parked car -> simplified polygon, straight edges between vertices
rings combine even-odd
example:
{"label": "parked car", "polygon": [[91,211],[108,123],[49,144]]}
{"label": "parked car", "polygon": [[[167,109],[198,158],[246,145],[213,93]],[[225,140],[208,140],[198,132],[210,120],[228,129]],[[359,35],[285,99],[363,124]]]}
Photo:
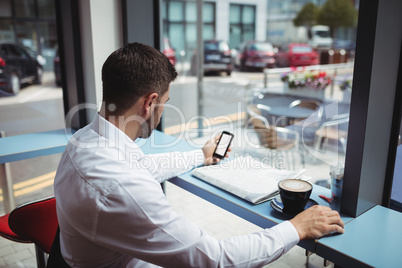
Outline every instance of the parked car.
{"label": "parked car", "polygon": [[271,43],[267,42],[253,41],[245,41],[240,45],[239,50],[237,54],[235,59],[235,63],[236,67],[239,67],[241,71],[252,68],[256,69],[273,68],[275,65],[275,50]]}
{"label": "parked car", "polygon": [[[229,75],[231,75],[233,68],[231,51],[227,42],[222,40],[205,40],[204,43],[204,62],[203,66],[204,70],[204,73],[209,72],[225,72]],[[192,57],[191,62],[191,73],[194,74],[196,73],[196,57],[197,53],[195,52]]]}
{"label": "parked car", "polygon": [[163,41],[163,51],[162,51],[164,55],[166,55],[169,59],[173,66],[176,64],[176,55],[175,51],[171,46],[170,42],[168,38],[164,38]]}
{"label": "parked car", "polygon": [[345,49],[346,51],[355,50],[355,42],[351,40],[335,39],[333,42],[333,49]]}
{"label": "parked car", "polygon": [[355,50],[356,46],[354,41],[350,40],[347,40],[335,39],[333,43],[333,49],[336,50],[342,50],[342,49],[346,51],[347,57],[349,59],[353,59],[355,54]]}
{"label": "parked car", "polygon": [[59,50],[60,49],[56,48],[56,51],[54,59],[54,69],[55,79],[56,85],[60,87],[62,84],[61,72],[60,61]]}
{"label": "parked car", "polygon": [[30,55],[30,54],[24,47],[17,44],[11,43],[0,43],[0,88],[10,93],[14,94],[18,94],[20,90],[22,84],[28,83],[41,84],[43,71],[43,66],[39,63],[37,58]]}
{"label": "parked car", "polygon": [[286,44],[281,47],[280,48],[277,54],[277,66],[279,67],[300,66],[304,66],[315,65],[319,64],[319,58],[318,54],[310,45],[306,44],[290,43],[291,44]]}

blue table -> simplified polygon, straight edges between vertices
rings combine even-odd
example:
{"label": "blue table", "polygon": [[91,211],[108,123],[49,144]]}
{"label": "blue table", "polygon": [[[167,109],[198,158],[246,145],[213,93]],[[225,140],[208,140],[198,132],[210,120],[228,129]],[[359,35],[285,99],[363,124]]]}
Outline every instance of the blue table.
{"label": "blue table", "polygon": [[402,236],[402,213],[377,205],[345,225],[345,234],[336,236],[323,238],[317,241],[316,254],[344,267],[384,267],[388,268],[397,267],[402,267],[402,253],[400,243]]}
{"label": "blue table", "polygon": [[310,116],[315,112],[314,110],[302,107],[294,107],[290,108],[289,106],[275,106],[271,108],[269,112],[270,114],[278,117],[283,117],[281,116],[291,119],[304,119]]}
{"label": "blue table", "polygon": [[31,133],[22,135],[0,138],[0,164],[22,160],[40,156],[49,155],[63,152],[68,141],[72,135],[73,130],[69,129],[61,129],[57,130],[37,133]]}
{"label": "blue table", "polygon": [[[300,246],[333,262],[348,267],[402,267],[402,256],[399,245],[402,238],[402,214],[380,206],[376,206],[355,219],[341,214],[341,216],[346,225],[345,234],[326,237],[318,240],[303,241],[298,244]],[[288,219],[288,217],[272,209],[268,202],[257,205],[252,204],[242,199],[194,177],[190,173],[186,173],[170,180],[170,182],[236,215],[263,228],[268,228]],[[0,163],[15,161],[43,155],[62,152],[67,144],[68,139],[71,135],[71,131],[59,130],[41,133],[24,135],[0,139]],[[141,139],[136,142],[146,154],[176,151],[187,151],[197,148],[187,142],[175,137],[167,135],[158,131],[154,131],[150,138],[146,140]],[[329,205],[317,196],[322,194],[329,196],[330,192],[328,189],[315,185],[311,197],[321,205]]]}
{"label": "blue table", "polygon": [[[300,120],[305,119],[312,115],[312,114],[316,112],[314,110],[302,107],[294,107],[290,108],[289,106],[275,106],[270,109],[269,113],[273,118],[274,119],[270,121],[274,121],[276,126],[288,126],[295,120]],[[283,119],[286,123],[280,123]]]}
{"label": "blue table", "polygon": [[[281,222],[290,218],[272,209],[268,201],[258,205],[252,204],[230,193],[220,189],[193,176],[190,173],[190,172],[168,180],[172,183],[210,202],[262,228],[269,228]],[[177,151],[188,151],[197,148],[184,141],[172,136],[166,135],[160,132],[155,131],[148,140],[140,140],[136,142],[146,154],[166,152]],[[317,196],[322,194],[330,197],[330,190],[315,184],[311,197],[321,205],[329,205]],[[312,252],[315,252],[315,241],[311,240],[309,241],[301,241],[298,245]],[[354,218],[342,214],[342,219],[345,223],[350,221]]]}
{"label": "blue table", "polygon": [[57,130],[37,133],[31,133],[22,135],[0,138],[0,185],[2,190],[5,210],[7,214],[12,211],[15,207],[13,187],[13,183],[11,178],[9,175],[9,169],[6,163],[32,158],[42,156],[54,154],[63,152],[67,143],[74,131],[71,129],[61,129]]}

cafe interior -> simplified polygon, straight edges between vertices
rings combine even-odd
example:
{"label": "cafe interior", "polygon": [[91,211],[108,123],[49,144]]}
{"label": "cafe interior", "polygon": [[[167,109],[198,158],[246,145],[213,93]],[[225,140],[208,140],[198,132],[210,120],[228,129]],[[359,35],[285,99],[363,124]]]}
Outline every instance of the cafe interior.
{"label": "cafe interior", "polygon": [[[369,0],[359,2],[355,52],[352,64],[353,78],[350,100],[346,105],[341,101],[336,102],[336,114],[325,122],[312,129],[305,127],[318,122],[324,113],[329,117],[335,102],[324,96],[318,100],[305,102],[298,96],[269,91],[265,85],[245,84],[245,93],[253,97],[242,104],[234,127],[230,124],[216,124],[204,129],[195,121],[198,131],[190,128],[188,136],[176,131],[163,120],[149,141],[139,141],[145,154],[152,153],[189,150],[207,140],[209,133],[228,129],[234,133],[233,155],[247,154],[259,157],[270,153],[285,156],[285,169],[292,174],[301,169],[314,180],[311,198],[317,203],[337,210],[345,224],[345,233],[341,235],[330,235],[316,240],[302,241],[298,244],[298,259],[304,261],[300,267],[318,267],[310,263],[319,262],[319,266],[348,267],[401,267],[402,259],[398,244],[402,237],[402,152],[400,146],[402,103],[402,2],[397,0]],[[0,156],[3,215],[0,216],[0,237],[0,267],[45,267],[57,226],[54,197],[31,197],[16,203],[14,194],[18,191],[9,173],[9,165],[18,162],[29,166],[25,171],[32,172],[35,168],[35,159],[61,154],[74,132],[90,123],[102,101],[101,66],[110,53],[128,43],[139,42],[163,50],[163,8],[161,0],[145,1],[135,0],[99,1],[55,0],[55,17],[60,65],[63,122],[60,127],[45,131],[12,135],[0,138]],[[231,223],[239,223],[237,232],[233,231],[228,235],[271,227],[290,218],[277,210],[271,201],[255,204],[188,173],[169,180],[163,187],[169,199],[187,217],[199,217],[199,224],[220,238],[224,230],[235,230]],[[341,199],[334,203],[331,181],[331,164],[319,165],[327,156],[341,154],[342,174]],[[180,93],[187,105],[199,107],[198,112],[208,113],[208,106],[200,107],[204,96],[198,90],[211,79],[199,73],[193,79],[193,93]],[[297,138],[288,143],[262,146],[261,139],[267,139],[263,125],[276,125],[277,136],[294,134]],[[336,152],[322,153],[329,136],[328,127],[346,125],[346,129],[338,127],[335,140]],[[240,147],[234,142],[250,134],[260,146],[255,148],[246,142]],[[297,267],[291,255],[283,259],[284,267]],[[10,214],[13,210],[17,227],[10,229]],[[268,79],[275,73],[274,69],[263,70]],[[186,81],[180,78],[179,60],[175,65],[179,73],[178,84]],[[34,262],[24,262],[26,251]],[[212,217],[204,214],[217,215],[218,223],[211,222]],[[14,245],[27,244],[33,246],[28,249]],[[202,47],[202,38],[197,36],[198,47]],[[297,115],[284,116],[289,110]],[[295,149],[290,155],[285,151],[289,148]],[[195,1],[195,5],[202,6],[202,1]],[[197,63],[201,69],[203,65],[199,59]],[[169,111],[165,111],[164,117],[169,116]],[[28,204],[40,204],[33,208]],[[202,25],[200,18],[195,24]],[[230,116],[221,112],[220,116]],[[202,211],[197,216],[195,210]],[[201,210],[210,206],[210,210]],[[319,169],[321,173],[315,177]]]}

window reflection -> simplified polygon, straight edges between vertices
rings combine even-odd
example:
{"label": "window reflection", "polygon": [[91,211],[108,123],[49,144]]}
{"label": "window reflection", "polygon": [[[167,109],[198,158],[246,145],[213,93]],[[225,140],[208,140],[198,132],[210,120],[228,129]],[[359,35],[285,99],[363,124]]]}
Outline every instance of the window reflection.
{"label": "window reflection", "polygon": [[[353,45],[345,47],[346,43],[355,44],[355,27],[341,28],[334,34],[338,40],[333,49],[319,51],[307,44],[307,33],[304,40],[299,38],[305,31],[304,27],[293,26],[293,19],[305,4],[311,2],[321,7],[326,2],[319,0],[270,0],[266,2],[254,0],[229,2],[225,1],[203,1],[202,24],[202,36],[204,44],[203,72],[201,91],[202,100],[198,99],[199,87],[198,83],[199,71],[196,63],[197,49],[197,6],[195,1],[164,0],[162,13],[163,23],[163,38],[168,38],[175,50],[177,59],[176,66],[179,76],[171,86],[171,107],[165,107],[164,120],[165,132],[172,135],[187,135],[198,138],[200,127],[206,136],[216,129],[231,128],[243,143],[237,152],[249,153],[258,158],[267,158],[281,150],[267,148],[259,141],[253,126],[244,124],[250,117],[248,110],[249,105],[265,105],[277,109],[307,111],[314,117],[304,125],[309,116],[302,118],[287,118],[284,114],[277,116],[270,114],[263,114],[272,126],[279,127],[299,134],[294,156],[285,156],[279,152],[279,156],[285,162],[280,168],[306,168],[315,181],[323,180],[322,185],[327,186],[330,166],[344,162],[347,137],[353,69]],[[300,81],[310,87],[291,88],[282,76],[290,69],[276,69],[277,67],[301,66],[291,77],[296,84]],[[293,59],[291,63],[283,61],[279,66],[276,61],[280,54],[292,53],[296,55],[280,55],[287,59]],[[221,50],[212,48],[212,44],[225,44],[229,48]],[[292,43],[304,43],[306,47],[300,52]],[[328,67],[328,64],[349,63],[343,67],[337,68]],[[303,67],[318,64],[322,65],[309,72]],[[216,117],[231,118],[225,123],[217,123]],[[318,103],[318,107],[312,108],[307,103]],[[200,115],[203,119],[203,125],[198,125]],[[203,111],[198,110],[199,102]]]}

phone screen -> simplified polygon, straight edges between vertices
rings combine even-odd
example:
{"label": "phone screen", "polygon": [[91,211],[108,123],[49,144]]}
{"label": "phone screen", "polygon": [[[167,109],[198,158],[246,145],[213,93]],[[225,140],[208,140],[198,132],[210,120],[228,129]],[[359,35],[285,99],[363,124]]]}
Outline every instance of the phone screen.
{"label": "phone screen", "polygon": [[214,153],[214,156],[219,158],[223,158],[225,155],[228,149],[233,138],[233,134],[232,134],[228,132],[223,132],[218,143]]}

